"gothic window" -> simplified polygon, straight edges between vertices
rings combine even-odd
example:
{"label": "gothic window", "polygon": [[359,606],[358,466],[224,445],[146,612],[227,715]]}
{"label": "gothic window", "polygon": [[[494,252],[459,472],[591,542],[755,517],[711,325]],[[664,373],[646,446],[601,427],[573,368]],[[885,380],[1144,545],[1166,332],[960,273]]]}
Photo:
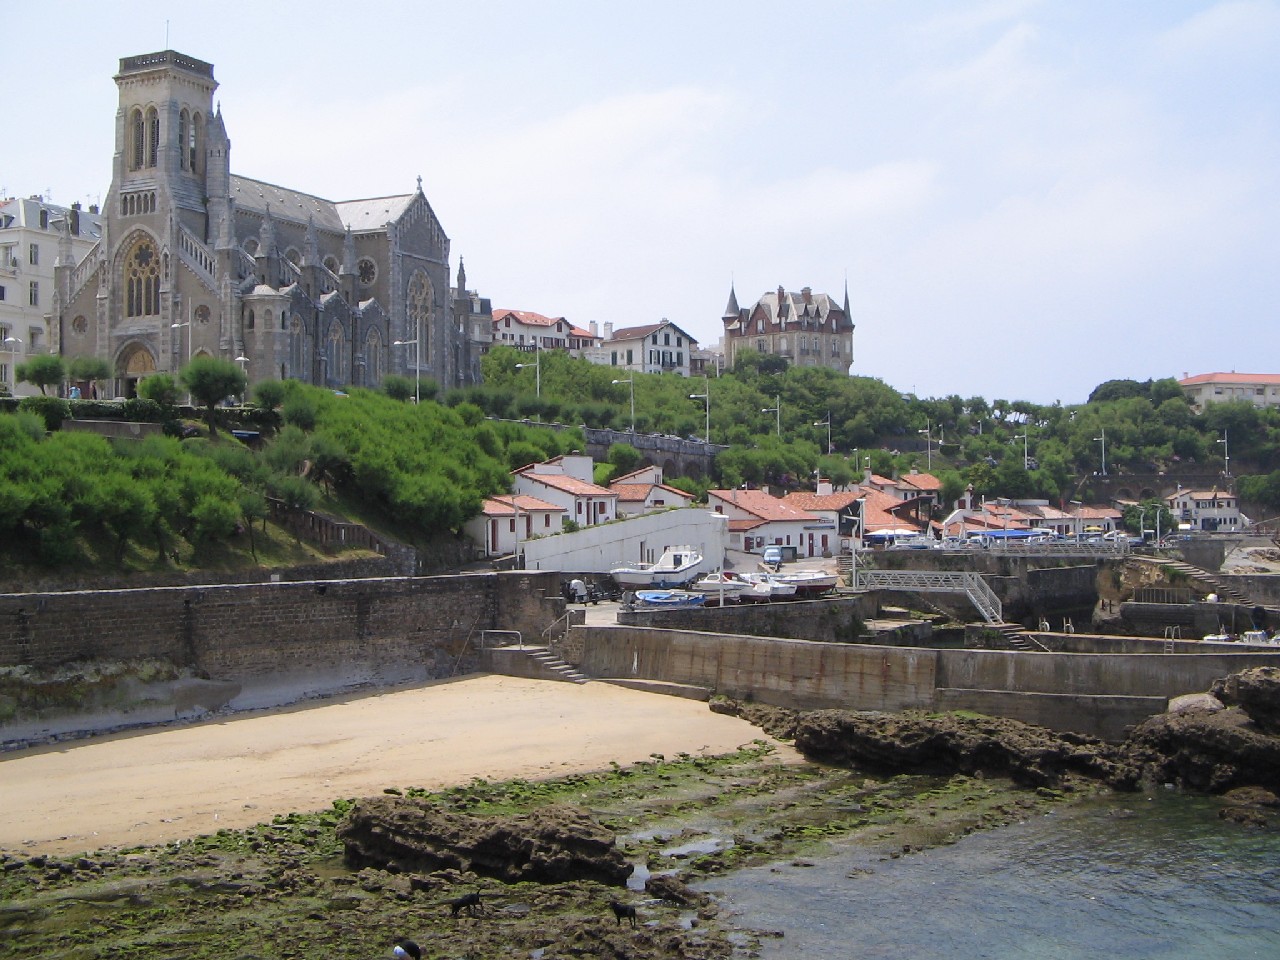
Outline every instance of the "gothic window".
{"label": "gothic window", "polygon": [[147,149],[145,166],[155,168],[158,164],[158,156],[160,141],[160,125],[158,113],[155,108],[150,108],[147,113]]}
{"label": "gothic window", "polygon": [[153,242],[144,236],[136,241],[126,256],[124,263],[124,281],[127,317],[146,316],[158,316],[160,312],[160,261]]}
{"label": "gothic window", "polygon": [[87,319],[82,315],[77,315],[72,322],[72,330],[77,335],[83,336],[87,331]]}
{"label": "gothic window", "polygon": [[264,329],[269,329],[273,321],[273,312],[269,307],[264,310]]}
{"label": "gothic window", "polygon": [[380,383],[385,372],[383,368],[384,362],[384,353],[379,332],[375,329],[369,331],[365,341],[366,383],[371,384]]}
{"label": "gothic window", "polygon": [[345,352],[343,348],[343,332],[340,324],[335,321],[330,327],[328,335],[324,357],[326,361],[326,382],[333,383],[342,383],[346,381],[347,373],[345,362]]}
{"label": "gothic window", "polygon": [[323,261],[323,265],[330,273],[337,274],[339,265],[336,259],[332,256],[326,256]]}
{"label": "gothic window", "polygon": [[407,318],[416,338],[420,338],[417,351],[413,354],[415,361],[419,356],[425,363],[429,357],[429,334],[433,293],[430,281],[424,272],[416,270],[410,280],[407,298]]}
{"label": "gothic window", "polygon": [[357,269],[358,275],[361,283],[367,286],[372,284],[377,279],[377,266],[373,260],[369,258],[363,258],[358,262]]}
{"label": "gothic window", "polygon": [[245,252],[251,257],[256,256],[259,246],[258,239],[251,237],[245,240],[242,245]]}
{"label": "gothic window", "polygon": [[189,116],[187,110],[183,109],[180,113],[179,119],[178,138],[180,165],[183,170],[188,169],[188,153],[185,149],[189,134],[190,122]]}
{"label": "gothic window", "polygon": [[289,247],[286,253],[286,259],[296,266],[301,265],[301,254],[295,247]]}
{"label": "gothic window", "polygon": [[250,308],[247,315],[246,328],[250,330],[255,329],[256,319],[254,310]]}
{"label": "gothic window", "polygon": [[203,127],[201,115],[195,112],[191,118],[186,147],[188,155],[188,167],[192,173],[200,173],[199,155],[203,142]]}
{"label": "gothic window", "polygon": [[143,115],[141,109],[135,109],[131,116],[132,147],[130,161],[130,168],[134,170],[140,169],[143,164],[145,140],[145,129]]}
{"label": "gothic window", "polygon": [[195,308],[194,315],[196,322],[203,325],[208,323],[210,318],[210,308],[205,305],[201,305]]}

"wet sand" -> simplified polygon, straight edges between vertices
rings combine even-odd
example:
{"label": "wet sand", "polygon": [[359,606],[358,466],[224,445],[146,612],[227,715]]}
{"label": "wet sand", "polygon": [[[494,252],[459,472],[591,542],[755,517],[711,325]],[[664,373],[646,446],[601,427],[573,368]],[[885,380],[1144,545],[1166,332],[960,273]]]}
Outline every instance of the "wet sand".
{"label": "wet sand", "polygon": [[439,788],[482,779],[541,778],[647,760],[652,753],[705,755],[726,753],[765,735],[743,720],[712,713],[705,703],[595,683],[583,685],[483,675],[378,694],[137,733],[122,734],[11,753],[0,759],[0,851],[67,854],[104,848],[159,843],[269,821],[274,815],[327,808],[334,799],[374,795],[389,787]]}

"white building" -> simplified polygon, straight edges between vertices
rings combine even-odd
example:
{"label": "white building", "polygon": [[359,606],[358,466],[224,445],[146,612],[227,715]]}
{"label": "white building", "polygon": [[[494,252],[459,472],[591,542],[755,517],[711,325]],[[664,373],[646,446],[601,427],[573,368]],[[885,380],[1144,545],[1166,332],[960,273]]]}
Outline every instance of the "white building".
{"label": "white building", "polygon": [[1250,403],[1257,407],[1280,407],[1280,374],[1241,374],[1233,372],[1228,373],[1218,372],[1185,377],[1178,383],[1197,410],[1202,412],[1208,404],[1220,402],[1241,401]]}
{"label": "white building", "polygon": [[516,493],[531,496],[564,509],[566,513],[565,519],[583,527],[606,523],[616,519],[618,494],[595,483],[593,479],[594,462],[591,457],[582,455],[565,455],[545,462],[528,465],[513,472],[513,484]]}
{"label": "white building", "polygon": [[1180,526],[1201,531],[1235,532],[1248,525],[1248,521],[1240,512],[1236,495],[1227,491],[1220,491],[1215,488],[1210,490],[1180,490],[1166,497],[1165,501]]}
{"label": "white building", "polygon": [[693,495],[663,483],[662,467],[648,466],[617,478],[609,484],[609,489],[618,495],[617,510],[620,518],[634,516],[673,508],[690,506],[694,499]]}
{"label": "white building", "polygon": [[522,542],[538,537],[560,533],[563,527],[564,508],[530,496],[520,495],[501,495],[485,500],[480,515],[467,522],[463,530],[481,547],[484,555],[490,557],[506,556],[518,553]]}
{"label": "white building", "polygon": [[612,323],[605,323],[603,341],[582,353],[590,362],[632,372],[653,373],[673,373],[687,377],[691,375],[694,353],[698,351],[698,344],[688,333],[664,318],[660,323],[614,329]]}
{"label": "white building", "polygon": [[101,237],[101,217],[96,205],[83,212],[78,203],[69,208],[56,205],[35,197],[0,199],[0,383],[16,396],[38,395],[40,389],[30,384],[16,384],[15,367],[29,356],[49,352],[51,341],[49,326],[55,288],[55,268],[61,256],[76,264]]}
{"label": "white building", "polygon": [[836,529],[834,523],[793,505],[762,490],[736,490],[709,490],[707,494],[709,507],[715,512],[726,516],[729,522],[730,547],[747,552],[762,552],[766,545],[794,546],[798,556],[810,557],[823,555],[823,534],[829,538],[825,549],[830,549],[835,540]]}

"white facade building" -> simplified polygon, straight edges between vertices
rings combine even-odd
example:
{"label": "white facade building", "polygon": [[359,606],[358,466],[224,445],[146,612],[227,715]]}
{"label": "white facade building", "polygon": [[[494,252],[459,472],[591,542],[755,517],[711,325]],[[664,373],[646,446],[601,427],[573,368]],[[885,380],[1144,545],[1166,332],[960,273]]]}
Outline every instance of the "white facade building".
{"label": "white facade building", "polygon": [[1201,531],[1236,532],[1249,523],[1240,512],[1236,495],[1227,491],[1214,490],[1180,490],[1166,497],[1165,501],[1179,525]]}
{"label": "white facade building", "polygon": [[673,373],[686,377],[690,376],[694,362],[694,353],[699,351],[697,341],[675,324],[665,319],[659,323],[614,330],[611,323],[604,323],[604,335],[602,343],[582,352],[590,362],[632,372],[653,373]]}
{"label": "white facade building", "polygon": [[31,355],[49,353],[51,341],[49,325],[55,289],[55,268],[60,257],[67,257],[69,263],[79,262],[101,237],[101,217],[95,205],[84,211],[76,204],[69,208],[56,205],[36,197],[0,199],[0,383],[16,396],[39,395],[39,387],[16,383],[15,367]]}

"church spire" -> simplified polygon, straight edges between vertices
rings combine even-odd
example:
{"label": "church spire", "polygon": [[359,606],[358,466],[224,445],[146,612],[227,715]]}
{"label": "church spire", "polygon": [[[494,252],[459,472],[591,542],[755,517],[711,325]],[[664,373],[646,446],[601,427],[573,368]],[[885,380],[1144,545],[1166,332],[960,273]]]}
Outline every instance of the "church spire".
{"label": "church spire", "polygon": [[466,278],[465,269],[462,256],[459,256],[459,265],[457,275],[457,289],[459,296],[465,296],[466,292]]}
{"label": "church spire", "polygon": [[851,319],[849,298],[847,277],[846,275],[844,288],[843,311],[847,320]]}

